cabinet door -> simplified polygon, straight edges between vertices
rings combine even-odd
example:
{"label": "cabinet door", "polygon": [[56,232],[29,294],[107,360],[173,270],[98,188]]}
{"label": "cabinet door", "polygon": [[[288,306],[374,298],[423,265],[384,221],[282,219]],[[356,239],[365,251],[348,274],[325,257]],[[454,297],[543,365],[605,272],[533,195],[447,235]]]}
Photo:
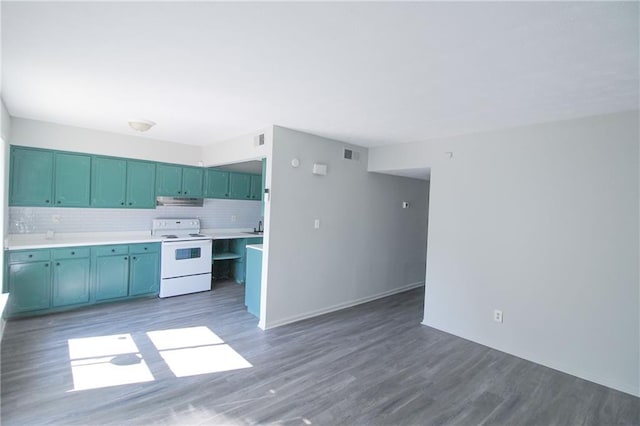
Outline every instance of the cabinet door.
{"label": "cabinet door", "polygon": [[184,167],[182,175],[182,195],[189,197],[196,198],[203,197],[203,183],[204,169],[200,168],[190,167]]}
{"label": "cabinet door", "polygon": [[100,157],[93,157],[91,175],[91,207],[125,207],[126,176],[126,160]]}
{"label": "cabinet door", "polygon": [[205,175],[206,179],[206,198],[229,198],[229,172],[217,170],[207,169]]}
{"label": "cabinet door", "polygon": [[11,150],[10,167],[10,191],[9,204],[15,206],[51,206],[53,203],[52,191],[53,193],[53,153],[50,151],[43,151],[15,148]]}
{"label": "cabinet door", "polygon": [[117,255],[115,256],[98,256],[95,260],[95,284],[96,300],[104,300],[128,296],[129,262],[128,255]]}
{"label": "cabinet door", "polygon": [[90,201],[91,156],[86,155],[59,153],[54,153],[54,159],[55,163],[54,182],[55,205],[65,207],[89,207]]}
{"label": "cabinet door", "polygon": [[51,282],[50,261],[40,261],[40,262],[9,264],[9,281],[10,303],[10,309],[12,313],[32,311],[49,308],[50,304]]}
{"label": "cabinet door", "polygon": [[229,189],[230,198],[234,199],[249,200],[251,196],[251,182],[250,175],[246,174],[230,172],[230,176]]}
{"label": "cabinet door", "polygon": [[250,180],[250,199],[255,200],[261,200],[263,191],[262,180],[262,176],[258,175],[251,175]]}
{"label": "cabinet door", "polygon": [[89,281],[90,259],[88,258],[69,259],[65,259],[54,261],[53,272],[53,291],[52,302],[53,306],[64,306],[89,302]]}
{"label": "cabinet door", "polygon": [[182,196],[182,167],[164,164],[158,164],[156,170],[156,195],[161,196]]}
{"label": "cabinet door", "polygon": [[126,191],[127,197],[126,206],[132,208],[155,208],[155,181],[156,167],[154,163],[139,161],[127,161],[127,170]]}
{"label": "cabinet door", "polygon": [[159,253],[148,253],[144,254],[132,254],[130,264],[130,295],[137,295],[154,293],[158,293],[160,280],[160,257]]}

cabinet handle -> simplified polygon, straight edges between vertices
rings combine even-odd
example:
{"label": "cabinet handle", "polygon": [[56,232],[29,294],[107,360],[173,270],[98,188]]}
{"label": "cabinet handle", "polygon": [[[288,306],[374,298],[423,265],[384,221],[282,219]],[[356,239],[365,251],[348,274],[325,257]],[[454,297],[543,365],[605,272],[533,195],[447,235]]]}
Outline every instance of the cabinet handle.
{"label": "cabinet handle", "polygon": [[31,258],[34,256],[31,254],[29,254],[28,257]]}
{"label": "cabinet handle", "polygon": [[183,192],[179,191],[176,193],[180,194]]}
{"label": "cabinet handle", "polygon": [[45,200],[45,203],[50,203],[50,200]]}
{"label": "cabinet handle", "polygon": [[115,249],[111,249],[112,252],[115,252]]}
{"label": "cabinet handle", "polygon": [[131,206],[132,204],[132,202],[130,202],[127,204]]}
{"label": "cabinet handle", "polygon": [[136,260],[137,258],[135,256],[131,259]]}
{"label": "cabinet handle", "polygon": [[250,198],[249,194],[248,196],[247,194],[246,198]]}
{"label": "cabinet handle", "polygon": [[144,247],[144,250],[148,250],[148,248],[146,247]]}
{"label": "cabinet handle", "polygon": [[128,257],[124,257],[124,260],[128,260]]}
{"label": "cabinet handle", "polygon": [[57,204],[61,204],[61,201],[59,200],[58,199]]}
{"label": "cabinet handle", "polygon": [[120,204],[124,206],[126,204],[124,202],[120,202],[122,203]]}
{"label": "cabinet handle", "polygon": [[57,261],[56,266],[60,266],[60,263],[58,262]]}
{"label": "cabinet handle", "polygon": [[187,191],[183,191],[185,192],[182,194],[186,195],[187,193]]}
{"label": "cabinet handle", "polygon": [[47,267],[50,265],[47,263],[43,266]]}
{"label": "cabinet handle", "polygon": [[75,255],[75,252],[73,251],[72,250],[71,255]]}
{"label": "cabinet handle", "polygon": [[228,197],[228,193],[225,193],[225,197]]}

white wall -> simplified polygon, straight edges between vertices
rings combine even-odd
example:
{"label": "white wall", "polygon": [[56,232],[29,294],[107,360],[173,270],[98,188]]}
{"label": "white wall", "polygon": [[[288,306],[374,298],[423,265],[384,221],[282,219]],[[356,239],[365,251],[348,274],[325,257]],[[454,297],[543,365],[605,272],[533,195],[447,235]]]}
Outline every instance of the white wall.
{"label": "white wall", "polygon": [[[273,327],[414,287],[423,284],[426,252],[428,182],[367,172],[367,149],[354,147],[362,153],[359,163],[342,160],[342,148],[347,144],[275,126],[273,141],[273,162],[268,254],[268,271],[266,290],[266,316],[260,320],[266,328]],[[327,176],[316,176],[311,173],[313,162],[328,164]],[[294,157],[300,159],[300,166],[294,169],[290,163]],[[410,201],[411,209],[401,209],[401,201]],[[320,219],[320,229],[314,229],[315,218]]]}
{"label": "white wall", "polygon": [[[213,144],[203,147],[203,160],[206,167],[236,163],[251,160],[255,160],[269,157],[271,153],[271,149],[273,141],[273,126],[265,129],[224,141],[217,142]],[[259,134],[265,134],[265,142],[263,146],[258,146],[253,138]]]}
{"label": "white wall", "polygon": [[12,121],[10,144],[15,145],[28,146],[104,155],[116,156],[197,166],[202,159],[202,147],[163,141],[139,137],[82,128],[14,117]]}
{"label": "white wall", "polygon": [[[640,395],[639,170],[638,110],[625,113],[523,127],[503,131],[371,149],[369,169],[377,171],[432,166],[425,312],[425,324],[518,356],[631,394]],[[504,310],[504,324],[492,320],[493,309]],[[454,153],[450,160],[444,155],[448,150]]]}

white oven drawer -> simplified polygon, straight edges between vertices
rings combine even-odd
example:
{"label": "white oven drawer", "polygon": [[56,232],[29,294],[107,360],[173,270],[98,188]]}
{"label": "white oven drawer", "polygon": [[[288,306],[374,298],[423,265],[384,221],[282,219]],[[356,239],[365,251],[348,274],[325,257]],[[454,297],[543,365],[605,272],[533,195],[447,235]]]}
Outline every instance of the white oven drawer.
{"label": "white oven drawer", "polygon": [[211,272],[212,240],[192,240],[190,241],[162,242],[161,263],[161,279],[209,273]]}

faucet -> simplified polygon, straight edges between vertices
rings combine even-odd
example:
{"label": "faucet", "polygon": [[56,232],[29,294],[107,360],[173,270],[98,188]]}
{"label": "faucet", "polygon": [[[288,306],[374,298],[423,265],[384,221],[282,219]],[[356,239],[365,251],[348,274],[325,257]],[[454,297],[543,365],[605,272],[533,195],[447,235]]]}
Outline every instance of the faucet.
{"label": "faucet", "polygon": [[261,219],[258,223],[258,232],[264,232],[263,227],[263,223]]}

